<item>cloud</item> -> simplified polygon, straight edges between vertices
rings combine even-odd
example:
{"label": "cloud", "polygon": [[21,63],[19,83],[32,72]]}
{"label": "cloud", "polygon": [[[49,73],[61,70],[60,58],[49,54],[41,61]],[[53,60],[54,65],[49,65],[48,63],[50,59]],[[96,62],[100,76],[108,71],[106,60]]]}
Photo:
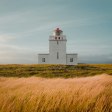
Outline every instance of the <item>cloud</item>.
{"label": "cloud", "polygon": [[35,50],[28,48],[22,47],[15,45],[17,46],[13,45],[3,44],[1,45],[0,46],[0,64],[16,64],[27,63],[25,64],[32,63],[37,63],[37,52]]}
{"label": "cloud", "polygon": [[3,34],[1,35],[0,36],[0,42],[7,42],[15,39],[17,38],[9,35]]}

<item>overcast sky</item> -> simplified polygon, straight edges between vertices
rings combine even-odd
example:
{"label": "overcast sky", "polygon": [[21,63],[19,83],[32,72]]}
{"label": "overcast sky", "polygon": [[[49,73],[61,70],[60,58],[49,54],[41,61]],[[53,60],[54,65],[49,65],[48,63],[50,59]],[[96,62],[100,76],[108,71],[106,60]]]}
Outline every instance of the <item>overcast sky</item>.
{"label": "overcast sky", "polygon": [[112,0],[0,0],[0,64],[17,63],[24,63],[28,64],[29,63],[37,63],[38,59],[37,58],[37,54],[40,53],[48,53],[49,51],[49,45],[48,38],[49,40],[49,35],[51,35],[53,30],[58,27],[63,30],[64,33],[67,37],[67,53],[78,53],[79,57],[79,62],[82,63],[112,63]]}

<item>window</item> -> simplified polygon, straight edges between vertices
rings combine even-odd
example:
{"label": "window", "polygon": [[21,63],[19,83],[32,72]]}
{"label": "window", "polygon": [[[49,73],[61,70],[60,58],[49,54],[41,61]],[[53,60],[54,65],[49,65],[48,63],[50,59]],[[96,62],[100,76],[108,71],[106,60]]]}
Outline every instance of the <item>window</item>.
{"label": "window", "polygon": [[57,59],[59,59],[59,53],[57,51]]}
{"label": "window", "polygon": [[45,62],[45,58],[42,58],[42,62]]}
{"label": "window", "polygon": [[60,39],[60,37],[57,38]]}
{"label": "window", "polygon": [[55,40],[57,40],[57,37],[55,37]]}
{"label": "window", "polygon": [[73,62],[73,58],[70,58],[70,62]]}

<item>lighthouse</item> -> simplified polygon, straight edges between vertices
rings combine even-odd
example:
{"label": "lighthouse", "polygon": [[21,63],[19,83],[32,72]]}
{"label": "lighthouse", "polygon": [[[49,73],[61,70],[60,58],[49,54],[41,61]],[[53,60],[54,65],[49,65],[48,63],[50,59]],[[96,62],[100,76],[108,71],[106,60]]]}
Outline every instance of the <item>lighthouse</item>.
{"label": "lighthouse", "polygon": [[77,65],[77,55],[76,53],[68,54],[66,52],[66,45],[67,41],[66,37],[63,33],[63,31],[58,28],[54,30],[52,34],[52,35],[49,36],[49,53],[45,54],[38,54],[38,63],[41,64],[56,64],[71,65]]}

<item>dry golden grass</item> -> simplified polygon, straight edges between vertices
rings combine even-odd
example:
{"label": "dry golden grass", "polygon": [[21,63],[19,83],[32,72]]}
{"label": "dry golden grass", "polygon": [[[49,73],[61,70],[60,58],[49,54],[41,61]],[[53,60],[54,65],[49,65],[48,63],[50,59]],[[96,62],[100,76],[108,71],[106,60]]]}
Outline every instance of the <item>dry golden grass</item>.
{"label": "dry golden grass", "polygon": [[81,78],[71,78],[67,79],[59,78],[55,78],[51,79],[34,77],[24,78],[9,78],[1,77],[0,80],[0,112],[112,112],[112,76],[111,76],[104,74],[103,75]]}

